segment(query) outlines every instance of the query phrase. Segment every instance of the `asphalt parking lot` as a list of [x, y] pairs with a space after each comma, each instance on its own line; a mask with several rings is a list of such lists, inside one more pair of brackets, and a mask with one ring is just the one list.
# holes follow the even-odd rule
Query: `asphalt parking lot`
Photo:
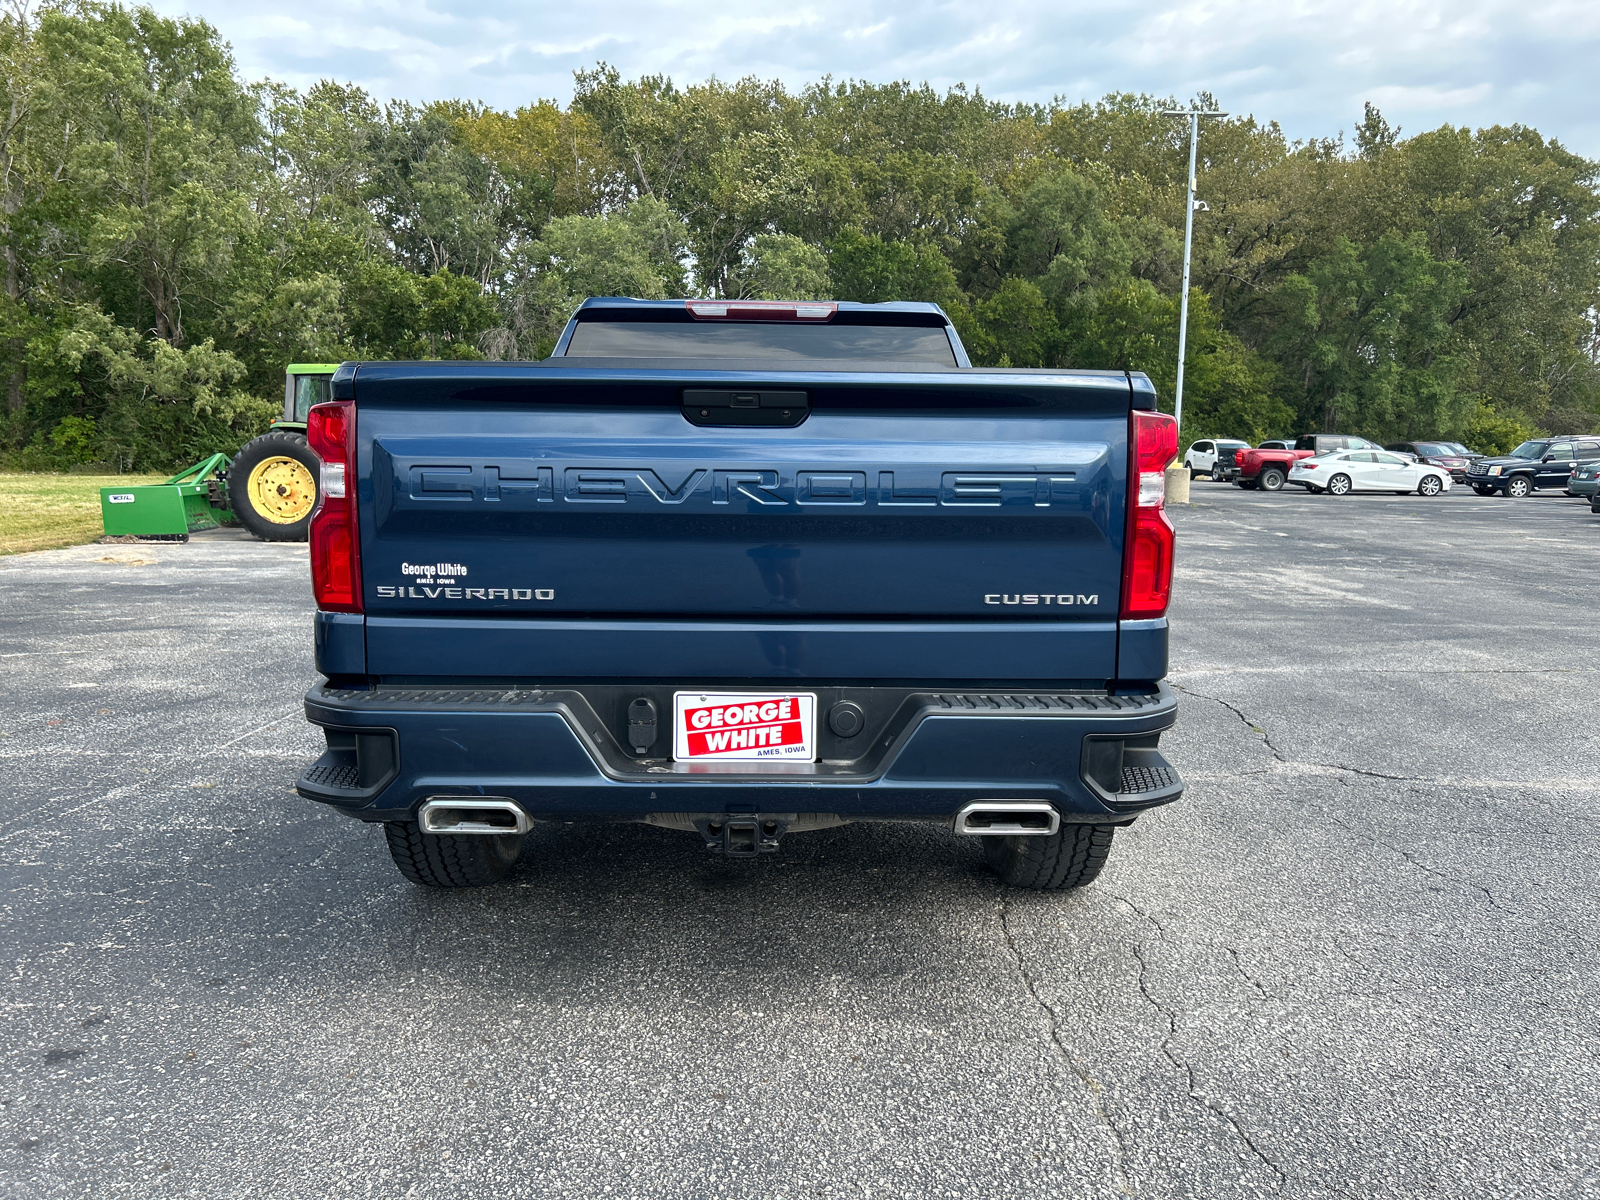
[[290, 784], [320, 741], [299, 714], [312, 674], [305, 550], [211, 536], [182, 545], [92, 546], [0, 560], [0, 735], [5, 1027], [0, 1105], [0, 1197], [1230, 1197], [1576, 1197], [1600, 1194], [1597, 756], [1589, 712], [1600, 648], [1591, 610], [1600, 557], [1600, 519], [1570, 498], [1263, 495], [1198, 481], [1181, 511], [1172, 680], [1183, 690], [1182, 720], [1163, 746], [1191, 783], [1187, 797], [1123, 833], [1098, 883], [1065, 897], [1003, 891], [975, 845], [930, 828], [860, 825], [791, 837], [778, 856], [753, 863], [706, 862], [693, 836], [645, 827], [538, 827], [510, 883], [481, 893], [429, 893], [401, 881], [377, 831], [300, 801]]

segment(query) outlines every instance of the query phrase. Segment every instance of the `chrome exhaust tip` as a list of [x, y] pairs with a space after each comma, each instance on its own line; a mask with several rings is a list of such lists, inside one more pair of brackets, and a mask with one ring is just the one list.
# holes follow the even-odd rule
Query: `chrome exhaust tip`
[[438, 835], [503, 835], [528, 833], [533, 823], [521, 807], [509, 798], [495, 797], [435, 796], [425, 801], [419, 809], [418, 820], [423, 833]]
[[957, 835], [978, 836], [1048, 836], [1056, 833], [1060, 826], [1060, 816], [1054, 806], [1047, 801], [998, 799], [974, 801], [963, 807], [954, 818], [954, 830]]

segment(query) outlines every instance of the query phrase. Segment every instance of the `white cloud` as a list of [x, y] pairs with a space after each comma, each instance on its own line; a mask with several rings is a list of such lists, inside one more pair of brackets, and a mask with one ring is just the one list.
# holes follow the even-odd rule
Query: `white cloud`
[[1472, 126], [1516, 122], [1533, 125], [1582, 152], [1600, 157], [1600, 118], [1592, 65], [1600, 59], [1600, 2], [1569, 0], [1072, 0], [941, 0], [916, 6], [887, 0], [604, 0], [583, 5], [381, 0], [284, 0], [246, 5], [215, 0], [155, 0], [159, 9], [205, 17], [233, 43], [242, 71], [304, 85], [323, 77], [353, 79], [381, 98], [471, 98], [510, 108], [540, 97], [570, 98], [573, 72], [604, 58], [627, 75], [670, 74], [681, 83], [754, 74], [799, 86], [823, 76], [976, 85], [992, 98], [1012, 100], [1093, 99], [1112, 90], [1187, 97], [1209, 89], [1231, 110], [1279, 120], [1293, 137], [1325, 136], [1353, 127], [1365, 99], [1380, 104], [1389, 120], [1413, 132], [1447, 122]]

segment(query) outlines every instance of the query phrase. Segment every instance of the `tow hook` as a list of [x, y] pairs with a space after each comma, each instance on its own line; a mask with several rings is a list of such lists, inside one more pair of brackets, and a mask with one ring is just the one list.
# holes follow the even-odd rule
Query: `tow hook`
[[779, 814], [716, 814], [696, 815], [692, 819], [708, 851], [730, 857], [751, 857], [778, 851], [781, 838], [796, 818], [796, 813]]

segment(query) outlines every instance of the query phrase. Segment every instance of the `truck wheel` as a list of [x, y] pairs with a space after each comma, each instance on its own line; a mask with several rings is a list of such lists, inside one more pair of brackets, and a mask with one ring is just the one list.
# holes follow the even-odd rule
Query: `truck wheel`
[[305, 541], [316, 500], [320, 463], [302, 434], [273, 430], [248, 442], [235, 457], [228, 471], [228, 502], [238, 521], [254, 536], [265, 541]]
[[1526, 498], [1532, 491], [1532, 483], [1526, 476], [1515, 476], [1505, 484], [1505, 494], [1512, 498]]
[[385, 822], [384, 831], [391, 856], [402, 874], [413, 883], [430, 887], [453, 888], [486, 886], [500, 881], [507, 875], [519, 856], [524, 835], [436, 835], [423, 833], [416, 822]]
[[992, 869], [1007, 885], [1039, 891], [1063, 890], [1087, 885], [1098, 876], [1110, 853], [1115, 825], [1063, 824], [1056, 834], [1048, 836], [987, 837], [983, 839], [986, 858]]
[[1287, 477], [1281, 469], [1274, 467], [1267, 467], [1262, 470], [1258, 476], [1257, 485], [1261, 490], [1272, 491], [1282, 490]]
[[1479, 496], [1488, 497], [1494, 495], [1496, 490], [1494, 487], [1486, 485], [1478, 485], [1473, 485], [1474, 490]]
[[1330, 478], [1327, 488], [1329, 494], [1337, 496], [1347, 495], [1352, 489], [1352, 482], [1349, 476], [1341, 473]]

